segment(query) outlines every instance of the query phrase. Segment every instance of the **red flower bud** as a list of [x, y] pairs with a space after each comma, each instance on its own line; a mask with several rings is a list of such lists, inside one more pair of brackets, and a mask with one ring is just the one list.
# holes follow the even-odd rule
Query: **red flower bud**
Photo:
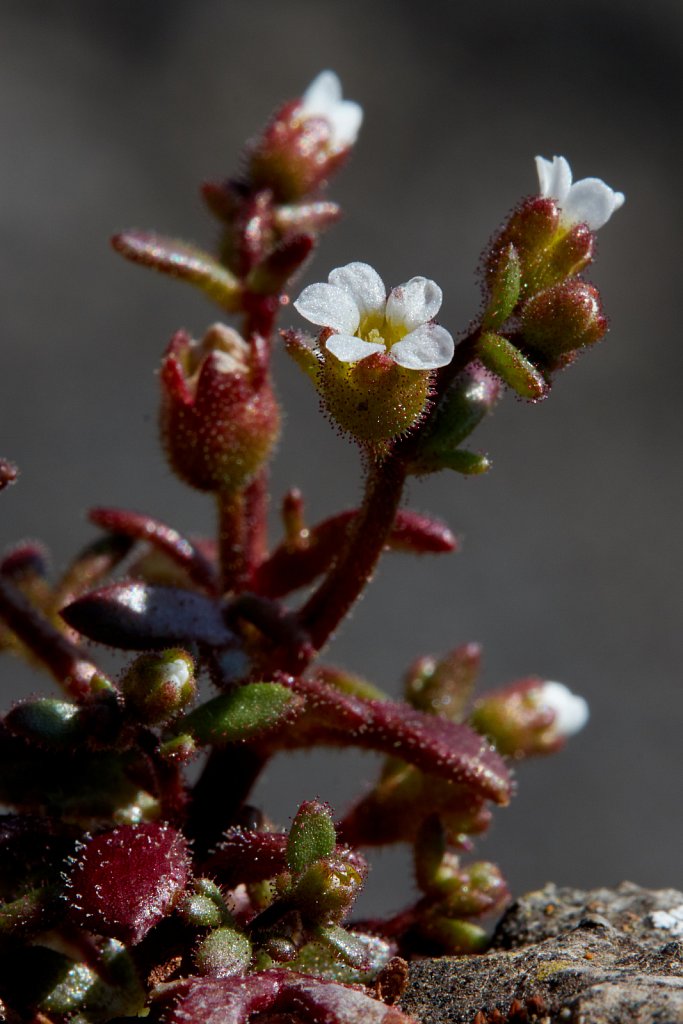
[[607, 320], [602, 311], [600, 297], [596, 288], [581, 280], [572, 279], [538, 293], [523, 306], [521, 313], [522, 334], [525, 344], [535, 352], [552, 359], [562, 356], [577, 349], [594, 344], [602, 338], [607, 330]]
[[277, 202], [289, 203], [298, 200], [320, 188], [331, 175], [337, 171], [346, 160], [355, 141], [362, 118], [361, 108], [356, 103], [341, 98], [341, 85], [335, 73], [327, 71], [320, 74], [299, 99], [288, 103], [278, 109], [260, 137], [252, 145], [249, 155], [249, 169], [252, 186], [271, 189]]
[[584, 224], [570, 225], [562, 221], [556, 200], [536, 196], [526, 200], [515, 210], [494, 241], [485, 259], [484, 267], [487, 285], [491, 286], [498, 278], [501, 266], [509, 254], [509, 245], [514, 246], [520, 261], [521, 277], [521, 298], [532, 295], [540, 290], [581, 272], [594, 258], [595, 234]]
[[270, 454], [279, 434], [280, 418], [279, 409], [260, 359], [260, 342], [257, 338], [252, 348], [233, 330], [217, 323], [210, 329], [201, 343], [196, 343], [182, 330], [172, 338], [161, 368], [162, 397], [161, 410], [161, 434], [168, 459], [174, 471], [190, 485], [205, 491], [237, 491], [247, 484]]

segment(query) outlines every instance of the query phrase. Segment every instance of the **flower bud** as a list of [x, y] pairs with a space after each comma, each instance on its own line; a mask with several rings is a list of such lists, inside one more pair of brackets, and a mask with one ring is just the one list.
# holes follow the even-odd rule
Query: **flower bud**
[[504, 263], [509, 259], [510, 246], [514, 246], [519, 259], [521, 275], [521, 298], [532, 295], [540, 290], [579, 273], [593, 260], [596, 236], [584, 223], [570, 224], [562, 220], [557, 202], [551, 198], [538, 196], [526, 200], [515, 210], [495, 240], [485, 259], [485, 276], [488, 287], [494, 287], [499, 280]]
[[224, 927], [213, 930], [201, 941], [195, 953], [195, 962], [200, 974], [218, 978], [225, 978], [246, 973], [252, 959], [252, 946], [247, 936], [233, 928]]
[[318, 75], [301, 98], [290, 102], [278, 109], [260, 137], [252, 145], [248, 156], [250, 181], [254, 187], [271, 189], [277, 202], [291, 203], [319, 189], [331, 175], [337, 171], [346, 160], [355, 141], [362, 119], [362, 110], [358, 104], [341, 98], [341, 83], [334, 72], [326, 71]]
[[333, 855], [311, 865], [298, 880], [291, 894], [307, 918], [322, 922], [338, 922], [344, 917], [359, 894], [364, 881], [364, 876], [359, 867], [351, 863], [349, 859], [338, 855]]
[[562, 747], [566, 739], [583, 728], [589, 717], [588, 705], [582, 697], [575, 695], [563, 684], [531, 678], [516, 682], [505, 688], [494, 692], [476, 702], [469, 723], [478, 731], [488, 736], [502, 754], [519, 758], [539, 754], [550, 753]]
[[461, 721], [466, 704], [474, 687], [480, 666], [481, 648], [477, 643], [470, 643], [457, 648], [440, 660], [427, 656], [421, 658], [411, 666], [405, 681], [406, 698], [416, 708], [455, 721]]
[[584, 281], [573, 279], [544, 290], [527, 301], [521, 310], [521, 328], [524, 341], [529, 348], [547, 358], [553, 360], [580, 348], [594, 344], [603, 337], [607, 329], [607, 320], [602, 311], [599, 293], [594, 287]]
[[201, 343], [196, 343], [180, 330], [171, 341], [161, 368], [162, 398], [160, 419], [162, 439], [171, 468], [186, 482], [200, 490], [235, 492], [247, 484], [270, 454], [279, 434], [280, 415], [278, 406], [261, 363], [258, 339], [252, 348], [232, 329], [217, 323], [210, 329]]
[[185, 709], [196, 695], [196, 682], [194, 676], [194, 665], [190, 656], [183, 649], [172, 649], [159, 654], [143, 655], [136, 659], [124, 676], [121, 684], [126, 704], [140, 722], [151, 725], [156, 725], [169, 722]]

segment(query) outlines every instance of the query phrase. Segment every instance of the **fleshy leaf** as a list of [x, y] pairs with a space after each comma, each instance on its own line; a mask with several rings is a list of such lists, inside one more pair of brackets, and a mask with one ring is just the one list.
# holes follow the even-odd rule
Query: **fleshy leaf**
[[243, 1024], [254, 1014], [267, 1012], [281, 1019], [292, 1017], [321, 1024], [414, 1024], [413, 1019], [398, 1010], [370, 997], [365, 990], [336, 982], [297, 974], [283, 970], [269, 970], [234, 979], [187, 979], [170, 988], [165, 998], [171, 1004], [161, 1017], [162, 1024], [218, 1024]]
[[97, 835], [88, 840], [80, 853], [69, 880], [72, 910], [77, 921], [95, 932], [133, 944], [139, 942], [173, 907], [186, 885], [190, 864], [186, 843], [181, 833], [165, 825], [147, 823], [139, 825], [126, 825]]
[[238, 311], [240, 307], [240, 286], [234, 275], [209, 254], [189, 243], [152, 232], [131, 230], [115, 235], [112, 239], [112, 247], [127, 259], [196, 285], [210, 298], [230, 312]]
[[176, 727], [179, 732], [193, 734], [200, 744], [224, 745], [252, 739], [270, 731], [295, 714], [301, 708], [302, 702], [291, 690], [281, 684], [264, 682], [247, 684], [227, 694], [220, 695], [197, 708], [179, 722]]
[[260, 882], [273, 877], [285, 871], [287, 866], [286, 854], [288, 838], [284, 833], [269, 833], [235, 827], [228, 830], [214, 852], [210, 855], [205, 864], [206, 870], [216, 874], [224, 885], [232, 888], [240, 883]]
[[173, 587], [154, 586], [136, 582], [114, 584], [90, 593], [64, 608], [61, 613], [68, 624], [91, 640], [128, 650], [142, 650], [168, 647], [175, 643], [196, 641], [218, 646], [228, 645], [235, 637], [224, 623], [219, 604], [200, 594]]
[[511, 315], [519, 299], [522, 279], [520, 259], [514, 244], [509, 244], [504, 248], [499, 257], [495, 273], [490, 285], [491, 291], [490, 301], [482, 322], [482, 327], [488, 331], [499, 329]]
[[315, 680], [300, 679], [292, 682], [294, 690], [306, 698], [307, 705], [296, 736], [282, 736], [282, 747], [295, 747], [310, 742], [308, 736], [315, 737], [316, 742], [359, 746], [383, 752], [395, 758], [399, 758], [429, 774], [462, 784], [476, 795], [504, 805], [510, 800], [511, 782], [508, 770], [501, 756], [468, 726], [439, 718], [391, 701], [362, 700], [343, 693]]
[[217, 574], [214, 567], [201, 550], [171, 527], [147, 515], [120, 509], [102, 508], [90, 509], [89, 516], [91, 522], [115, 535], [120, 534], [133, 539], [147, 542], [167, 556], [185, 572], [192, 581], [212, 592], [216, 591], [218, 583]]
[[521, 397], [535, 401], [545, 398], [549, 391], [549, 385], [540, 371], [505, 337], [492, 333], [485, 333], [480, 339], [478, 353], [485, 366], [497, 375]]
[[333, 853], [336, 842], [336, 835], [330, 808], [326, 805], [317, 801], [307, 801], [300, 806], [290, 829], [287, 846], [287, 862], [290, 869], [295, 872], [302, 872], [312, 863]]
[[[294, 547], [285, 541], [260, 567], [256, 574], [255, 587], [261, 594], [275, 598], [307, 585], [328, 569], [336, 558], [357, 512], [353, 510], [337, 514], [310, 528], [307, 534], [305, 546]], [[419, 554], [428, 553], [446, 553], [457, 550], [457, 540], [446, 524], [434, 518], [407, 511], [398, 511], [387, 542], [387, 549]]]

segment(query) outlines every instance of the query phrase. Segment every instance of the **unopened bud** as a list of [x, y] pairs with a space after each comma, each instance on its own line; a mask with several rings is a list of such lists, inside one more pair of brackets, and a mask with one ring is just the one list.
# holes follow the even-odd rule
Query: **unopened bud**
[[568, 224], [562, 220], [557, 201], [547, 197], [534, 197], [524, 201], [514, 212], [495, 240], [485, 260], [486, 279], [490, 287], [494, 288], [509, 257], [510, 246], [514, 247], [519, 259], [521, 282], [520, 296], [524, 298], [580, 272], [593, 260], [596, 237], [585, 224]]
[[172, 649], [159, 654], [143, 655], [136, 659], [124, 676], [121, 685], [127, 706], [138, 719], [146, 724], [155, 725], [169, 722], [185, 709], [197, 694], [193, 660], [183, 649]]
[[476, 681], [480, 665], [481, 649], [478, 644], [472, 643], [457, 648], [440, 660], [427, 656], [416, 661], [408, 672], [405, 682], [406, 697], [415, 708], [455, 721], [460, 721]]
[[324, 70], [311, 84], [301, 98], [283, 105], [275, 114], [261, 136], [253, 143], [248, 157], [250, 182], [257, 187], [271, 189], [277, 202], [291, 203], [319, 189], [331, 175], [337, 171], [347, 158], [356, 139], [362, 119], [362, 110], [358, 104], [342, 99], [341, 84], [335, 73]]
[[181, 331], [174, 336], [162, 364], [161, 432], [167, 456], [174, 471], [190, 485], [205, 491], [236, 491], [245, 486], [269, 456], [279, 434], [280, 412], [268, 380], [259, 362], [258, 346], [251, 347], [233, 330], [219, 324], [212, 327], [199, 345]]
[[216, 929], [201, 941], [195, 953], [195, 961], [197, 968], [201, 974], [216, 978], [225, 978], [246, 973], [251, 961], [252, 953], [251, 943], [247, 936], [232, 928], [225, 927]]
[[554, 286], [537, 294], [524, 305], [521, 315], [522, 335], [529, 348], [552, 360], [580, 348], [594, 344], [603, 337], [607, 329], [607, 320], [602, 311], [598, 290], [584, 281], [573, 279]]
[[344, 918], [361, 890], [365, 878], [358, 867], [340, 855], [334, 855], [322, 860], [317, 861], [310, 866], [298, 880], [291, 894], [307, 918], [321, 922], [338, 922]]
[[500, 753], [517, 758], [553, 752], [561, 747], [567, 738], [582, 729], [589, 717], [588, 705], [583, 698], [574, 694], [563, 684], [531, 678], [516, 682], [481, 699], [475, 704], [470, 721], [473, 727], [490, 738]]

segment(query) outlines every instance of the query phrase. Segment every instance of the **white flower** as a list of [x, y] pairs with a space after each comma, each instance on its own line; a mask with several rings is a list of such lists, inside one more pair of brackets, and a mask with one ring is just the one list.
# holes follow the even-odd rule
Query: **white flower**
[[366, 263], [354, 262], [330, 272], [327, 283], [313, 284], [304, 289], [294, 306], [303, 317], [316, 325], [329, 328], [334, 332], [325, 342], [326, 349], [342, 362], [354, 363], [377, 353], [385, 353], [401, 367], [416, 370], [430, 370], [449, 364], [454, 355], [454, 340], [448, 331], [432, 322], [442, 303], [442, 290], [432, 281], [423, 277], [416, 277], [392, 290], [387, 297], [386, 288], [376, 271]]
[[588, 178], [572, 183], [572, 171], [565, 157], [554, 156], [552, 162], [538, 155], [535, 159], [541, 194], [544, 198], [553, 198], [560, 208], [565, 222], [569, 224], [585, 223], [593, 232], [602, 227], [623, 204], [625, 200], [624, 193], [613, 191], [603, 180], [596, 178]]
[[333, 150], [342, 150], [354, 145], [363, 119], [363, 108], [356, 102], [342, 99], [342, 87], [338, 77], [331, 69], [322, 72], [313, 80], [304, 93], [297, 113], [302, 119], [313, 118], [321, 118], [327, 121], [331, 130], [330, 145]]
[[554, 729], [561, 737], [569, 737], [580, 731], [586, 724], [589, 718], [589, 708], [585, 699], [571, 692], [564, 684], [552, 681], [543, 683], [537, 698], [538, 704], [551, 710], [555, 713]]

